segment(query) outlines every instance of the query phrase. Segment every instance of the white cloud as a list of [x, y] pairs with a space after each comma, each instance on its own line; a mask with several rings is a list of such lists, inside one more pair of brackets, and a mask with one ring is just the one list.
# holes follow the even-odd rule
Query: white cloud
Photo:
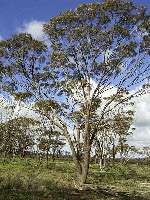
[[0, 41], [4, 39], [3, 38], [0, 34]]
[[[10, 99], [12, 100], [9, 100], [2, 95], [0, 93], [0, 121], [2, 116], [2, 120], [5, 121], [6, 119], [7, 118], [12, 119], [16, 117], [22, 117], [24, 116], [28, 118], [33, 118], [38, 120], [39, 119], [39, 115], [33, 111], [31, 107], [32, 107], [32, 104], [27, 104], [26, 106], [26, 104], [22, 102], [18, 102], [12, 97], [14, 96], [10, 96]], [[13, 110], [10, 109], [10, 106], [14, 106]]]
[[136, 128], [133, 134], [132, 138], [129, 139], [129, 143], [138, 147], [148, 146], [149, 145], [150, 137], [150, 102], [150, 93], [148, 93], [136, 99], [135, 97], [135, 114], [134, 118], [135, 118], [133, 125], [133, 127], [135, 127]]
[[149, 127], [150, 129], [150, 106], [149, 102], [146, 101], [149, 99], [150, 99], [150, 95], [144, 95], [140, 103], [137, 103], [136, 105], [135, 122], [134, 124], [139, 127]]
[[[105, 106], [108, 101], [109, 100], [103, 98], [111, 97], [110, 96], [117, 93], [117, 88], [112, 85], [109, 86], [105, 88], [104, 89], [102, 85], [102, 90], [101, 88], [102, 91], [100, 95], [98, 96], [103, 99], [101, 104], [101, 106], [97, 109], [97, 113], [100, 117], [102, 113]], [[116, 103], [112, 102], [109, 106], [108, 109], [109, 111], [109, 109], [114, 107]]]
[[17, 30], [19, 33], [23, 32], [30, 33], [34, 39], [41, 40], [43, 40], [43, 24], [46, 22], [34, 20], [29, 22], [24, 22], [23, 27], [24, 28], [17, 28]]

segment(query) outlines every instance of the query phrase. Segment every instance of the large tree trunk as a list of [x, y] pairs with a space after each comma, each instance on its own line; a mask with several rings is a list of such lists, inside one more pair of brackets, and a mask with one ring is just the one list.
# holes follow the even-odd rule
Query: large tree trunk
[[88, 174], [89, 166], [90, 155], [90, 151], [88, 147], [88, 150], [85, 152], [83, 160], [83, 163], [82, 167], [80, 162], [79, 161], [77, 165], [75, 165], [76, 171], [77, 172], [76, 175], [76, 182], [77, 186], [81, 186], [86, 183], [87, 178]]
[[73, 155], [73, 160], [75, 164], [76, 174], [77, 178], [78, 176], [79, 178], [82, 173], [82, 167], [80, 162], [77, 158], [77, 157]]
[[68, 134], [66, 129], [66, 131], [65, 134], [67, 138], [72, 152], [73, 162], [75, 163], [76, 177], [76, 182], [77, 186], [81, 186], [86, 183], [88, 172], [89, 166], [90, 154], [91, 146], [89, 136], [89, 130], [85, 131], [84, 144], [83, 165], [81, 165], [82, 159], [81, 160], [81, 155], [78, 155], [71, 140], [71, 138]]
[[72, 154], [74, 165], [75, 163], [75, 166], [77, 177], [81, 175], [82, 173], [82, 169], [79, 157], [78, 157], [73, 144], [71, 140], [71, 138], [67, 131], [67, 129], [65, 129], [64, 134], [66, 137], [70, 146]]
[[48, 156], [49, 149], [47, 149], [46, 156], [46, 164], [47, 168], [49, 167], [48, 160], [49, 162], [48, 158], [49, 154]]
[[102, 172], [103, 168], [103, 159], [101, 154], [99, 162], [99, 168]]
[[15, 161], [15, 159], [16, 153], [15, 155], [16, 152], [14, 148], [13, 150], [13, 161]]
[[114, 139], [113, 142], [113, 153], [112, 151], [113, 155], [113, 167], [114, 165], [115, 157], [116, 151], [115, 153], [115, 148]]
[[85, 184], [87, 179], [89, 167], [90, 155], [90, 149], [88, 148], [89, 149], [85, 152], [84, 156], [83, 165], [82, 172], [80, 180], [80, 185], [81, 185]]
[[6, 161], [6, 151], [4, 149], [4, 154], [3, 161], [3, 165]]
[[120, 154], [121, 160], [121, 164], [123, 164], [123, 143], [121, 141], [121, 147]]
[[81, 165], [81, 163], [82, 161], [77, 159], [77, 158], [78, 157], [73, 155], [73, 159], [75, 164], [76, 175], [76, 179], [75, 181], [77, 186], [81, 186], [86, 183], [87, 178], [88, 174], [89, 166], [90, 155], [90, 151], [88, 147], [88, 150], [85, 152], [83, 160], [83, 165]]
[[[83, 141], [84, 145], [84, 148], [83, 146], [84, 151], [83, 154], [84, 152], [83, 159], [83, 163], [82, 172], [79, 178], [79, 186], [81, 186], [86, 183], [87, 178], [88, 174], [89, 167], [90, 155], [91, 146], [90, 139], [90, 124], [89, 126], [90, 113], [89, 104], [86, 105], [87, 109], [85, 121], [85, 132], [83, 137], [84, 143]], [[89, 96], [90, 98], [90, 94], [89, 92]]]

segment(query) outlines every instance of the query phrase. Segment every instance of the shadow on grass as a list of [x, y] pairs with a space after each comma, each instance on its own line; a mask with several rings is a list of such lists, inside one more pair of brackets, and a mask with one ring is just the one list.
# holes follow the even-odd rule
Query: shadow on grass
[[145, 198], [136, 193], [125, 192], [119, 191], [113, 191], [113, 192], [109, 189], [100, 187], [94, 190], [90, 189], [82, 190], [81, 191], [76, 189], [63, 187], [59, 187], [49, 182], [45, 191], [33, 190], [25, 190], [17, 188], [1, 188], [0, 193], [0, 200], [113, 200], [111, 199], [118, 200], [149, 200], [150, 198]]
[[[0, 190], [0, 200], [84, 200], [91, 199], [96, 200], [96, 199], [90, 191], [79, 191], [75, 189], [71, 189], [52, 187], [49, 191], [41, 192], [37, 191], [21, 190], [5, 190], [5, 191]], [[95, 196], [99, 196], [98, 194]]]
[[141, 194], [137, 193], [138, 192], [123, 191], [117, 191], [119, 190], [115, 191], [116, 190], [112, 191], [108, 190], [110, 189], [104, 188], [97, 188], [97, 191], [96, 192], [101, 194], [102, 196], [102, 194], [107, 198], [105, 199], [110, 199], [107, 197], [113, 197], [114, 200], [114, 196], [115, 197], [120, 200], [149, 200], [150, 198], [150, 193], [147, 193], [147, 197], [142, 197]]

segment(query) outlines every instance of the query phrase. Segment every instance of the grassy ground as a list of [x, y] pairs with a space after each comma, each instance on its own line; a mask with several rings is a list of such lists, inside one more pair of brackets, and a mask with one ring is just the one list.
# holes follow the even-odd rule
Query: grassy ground
[[99, 171], [98, 165], [94, 164], [90, 165], [89, 175], [88, 178], [87, 183], [83, 186], [82, 190], [75, 189], [74, 181], [75, 177], [74, 170], [74, 163], [65, 161], [63, 162], [57, 161], [54, 163], [50, 162], [48, 170], [46, 167], [46, 162], [38, 166], [36, 161], [27, 157], [25, 160], [17, 159], [14, 161], [7, 161], [3, 166], [2, 159], [0, 162], [0, 200], [99, 200], [107, 199], [110, 200], [116, 199], [121, 200], [127, 199], [132, 200], [136, 200], [141, 199], [146, 200], [150, 199], [150, 167], [147, 165], [127, 164], [123, 166], [118, 164], [114, 167], [107, 166], [104, 172]]

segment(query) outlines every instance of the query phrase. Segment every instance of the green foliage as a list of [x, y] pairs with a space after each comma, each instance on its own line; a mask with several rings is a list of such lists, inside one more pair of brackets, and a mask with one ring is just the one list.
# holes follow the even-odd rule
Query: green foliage
[[40, 113], [41, 108], [43, 112], [48, 113], [52, 111], [51, 108], [55, 109], [56, 111], [60, 111], [61, 109], [61, 108], [57, 101], [53, 100], [41, 100], [35, 103], [36, 110], [37, 109]]
[[39, 122], [33, 119], [24, 117], [19, 117], [21, 118], [15, 118], [0, 124], [0, 149], [5, 155], [6, 157], [6, 154], [10, 154], [11, 155], [16, 154], [21, 152], [22, 153], [30, 147], [31, 147], [35, 144], [32, 132], [34, 130], [32, 130], [35, 125], [39, 124]]
[[145, 146], [144, 148], [143, 146], [143, 152], [146, 156], [150, 157], [150, 147], [149, 146]]
[[[25, 33], [21, 33], [17, 35], [13, 35], [10, 39], [9, 37], [6, 41], [0, 41], [1, 59], [7, 61], [7, 64], [6, 64], [2, 66], [2, 72], [1, 70], [2, 75], [8, 76], [12, 78], [14, 74], [25, 77], [30, 82], [32, 89], [35, 89], [35, 85], [34, 82], [39, 82], [38, 73], [38, 71], [43, 63], [45, 62], [45, 58], [44, 54], [47, 50], [46, 46], [43, 42], [39, 41], [33, 39], [30, 34]], [[15, 92], [18, 88], [17, 84], [18, 82], [18, 78], [16, 78], [10, 81], [4, 81], [1, 87], [5, 90], [9, 92]], [[19, 97], [21, 94], [21, 97], [25, 97], [33, 95], [33, 91], [29, 92], [29, 87], [27, 93], [26, 91], [22, 93], [18, 93]]]
[[27, 91], [28, 92], [14, 92], [13, 95], [15, 98], [15, 100], [19, 100], [22, 101], [32, 97], [32, 93]]
[[60, 152], [64, 145], [65, 145], [64, 140], [62, 137], [62, 134], [58, 131], [53, 130], [51, 126], [49, 129], [44, 129], [44, 130], [39, 136], [37, 140], [39, 141], [38, 148], [44, 152], [48, 153], [47, 154], [47, 157], [51, 150], [53, 156], [55, 156], [56, 152], [57, 154], [61, 154], [58, 152]]

